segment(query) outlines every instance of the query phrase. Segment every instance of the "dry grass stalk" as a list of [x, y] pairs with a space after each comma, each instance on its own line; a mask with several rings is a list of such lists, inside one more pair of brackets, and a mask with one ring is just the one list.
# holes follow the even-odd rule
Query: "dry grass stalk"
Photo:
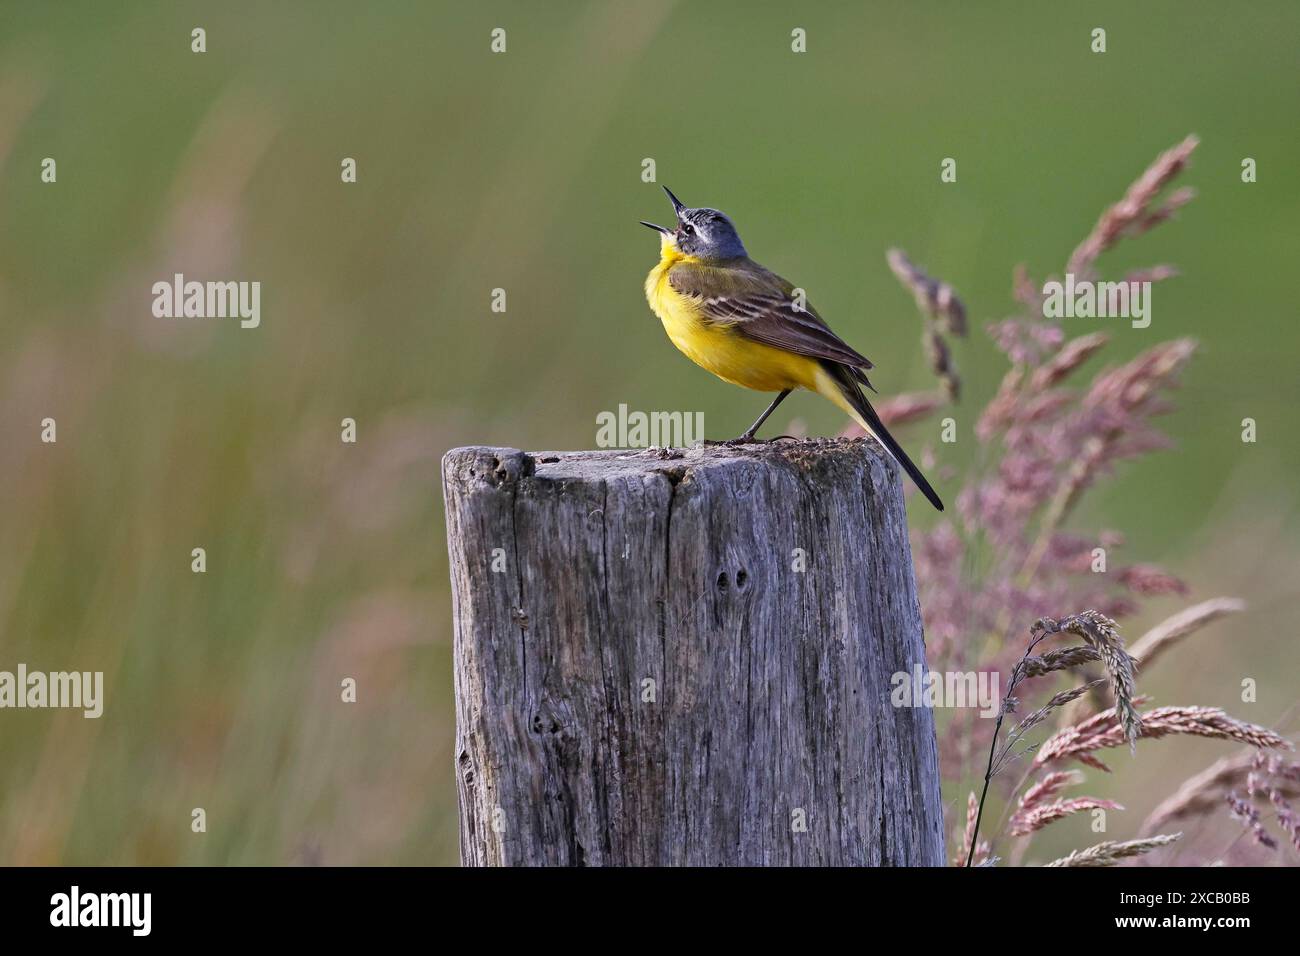
[[1293, 848], [1300, 851], [1300, 819], [1289, 802], [1295, 795], [1295, 789], [1300, 783], [1300, 764], [1283, 762], [1278, 753], [1256, 753], [1253, 767], [1247, 778], [1247, 792], [1252, 797], [1265, 796], [1274, 810], [1277, 824], [1286, 835]]
[[1125, 651], [1114, 621], [1092, 609], [1058, 620], [1043, 617], [1034, 626], [1048, 633], [1068, 632], [1083, 638], [1099, 655], [1111, 680], [1111, 689], [1115, 699], [1115, 715], [1124, 738], [1132, 747], [1142, 731], [1142, 720], [1134, 704], [1135, 684], [1132, 659]]
[[923, 349], [932, 371], [939, 380], [942, 389], [949, 401], [956, 401], [960, 394], [960, 380], [946, 342], [941, 334], [941, 330], [958, 337], [965, 335], [967, 330], [965, 307], [949, 284], [931, 277], [912, 263], [900, 249], [891, 249], [885, 254], [891, 269], [902, 284], [913, 294], [918, 308], [926, 318], [922, 339]]
[[976, 425], [977, 436], [983, 441], [989, 441], [996, 432], [1005, 427], [1017, 410], [1020, 391], [1025, 378], [1025, 369], [1019, 365], [1013, 365], [1004, 375], [996, 395], [985, 408]]
[[1040, 656], [1032, 656], [1024, 658], [1021, 677], [1027, 678], [1036, 677], [1069, 668], [1080, 666], [1100, 660], [1101, 656], [1097, 650], [1087, 645], [1080, 645], [1045, 653]]
[[1044, 705], [1027, 716], [1015, 729], [1009, 736], [1006, 748], [1007, 753], [1030, 730], [1044, 721], [1050, 712], [1066, 705], [1083, 695], [1095, 684], [1100, 682], [1095, 681], [1056, 694]]
[[1036, 391], [1043, 391], [1058, 384], [1109, 342], [1109, 336], [1099, 332], [1081, 336], [1069, 341], [1049, 360], [1035, 371], [1031, 379], [1031, 388]]
[[1142, 855], [1159, 848], [1170, 845], [1182, 837], [1182, 832], [1122, 842], [1107, 841], [1085, 849], [1072, 852], [1067, 856], [1045, 864], [1046, 867], [1100, 867], [1113, 866], [1121, 860]]
[[1124, 810], [1123, 806], [1113, 801], [1101, 799], [1084, 797], [1058, 801], [1038, 806], [1029, 811], [1013, 815], [1011, 823], [1011, 833], [1015, 836], [1024, 836], [1037, 831], [1054, 822], [1076, 813], [1096, 809], [1105, 809]]
[[1041, 316], [1044, 297], [1041, 289], [1031, 278], [1024, 263], [1018, 263], [1013, 269], [1013, 276], [1012, 295], [1015, 300], [1025, 306], [1029, 313]]
[[1080, 278], [1090, 274], [1093, 265], [1100, 254], [1111, 248], [1123, 237], [1140, 235], [1167, 219], [1195, 196], [1192, 189], [1182, 188], [1169, 195], [1162, 205], [1151, 208], [1161, 190], [1187, 166], [1191, 154], [1200, 142], [1193, 134], [1179, 144], [1161, 154], [1131, 186], [1120, 201], [1103, 212], [1093, 230], [1073, 252], [1066, 269]]
[[1278, 824], [1287, 835], [1293, 848], [1300, 852], [1300, 819], [1288, 802], [1277, 789], [1270, 789], [1268, 795], [1275, 811]]
[[1286, 830], [1290, 800], [1300, 798], [1300, 763], [1285, 762], [1276, 751], [1263, 752], [1251, 749], [1221, 759], [1183, 782], [1176, 792], [1156, 807], [1144, 822], [1139, 833], [1149, 833], [1172, 822], [1204, 817], [1220, 809], [1229, 795], [1242, 790], [1249, 796], [1265, 795], [1279, 813], [1279, 821]]
[[[1128, 651], [1137, 667], [1147, 670], [1154, 661], [1186, 637], [1219, 618], [1245, 609], [1245, 602], [1235, 598], [1221, 597], [1205, 601], [1174, 614], [1146, 632]], [[1112, 706], [1112, 699], [1105, 693], [1097, 690], [1088, 699], [1079, 701], [1065, 712], [1062, 719], [1072, 723], [1083, 719], [1086, 713]], [[1214, 802], [1218, 807], [1219, 801], [1217, 795]]]
[[1170, 594], [1185, 595], [1190, 591], [1185, 582], [1157, 566], [1150, 564], [1136, 564], [1120, 569], [1118, 576], [1125, 588], [1134, 593], [1145, 595], [1157, 595]]
[[1243, 824], [1252, 835], [1256, 842], [1271, 849], [1277, 849], [1278, 843], [1264, 828], [1258, 811], [1247, 798], [1238, 793], [1230, 793], [1224, 796], [1232, 817]]
[[[1195, 352], [1196, 343], [1189, 338], [1162, 343], [1120, 368], [1097, 378], [1084, 403], [1092, 409], [1106, 409], [1127, 415], [1153, 412], [1153, 401], [1160, 390], [1173, 383], [1178, 373]], [[1125, 437], [1125, 427], [1117, 425], [1088, 438], [1078, 451], [1065, 477], [1046, 507], [1037, 538], [1025, 562], [1021, 579], [1032, 578], [1053, 536], [1072, 511], [1085, 490], [1093, 483], [1104, 466], [1111, 460], [1115, 446]]]
[[978, 802], [975, 794], [972, 790], [968, 796], [966, 820], [962, 839], [958, 847], [958, 851], [953, 860], [953, 866], [963, 866], [971, 852], [972, 842], [975, 838], [978, 815]]
[[[1155, 739], [1173, 734], [1183, 734], [1213, 738], [1235, 740], [1259, 748], [1290, 748], [1290, 743], [1272, 730], [1233, 718], [1220, 709], [1204, 707], [1164, 707], [1154, 709], [1140, 716], [1141, 724], [1139, 737]], [[1127, 730], [1107, 712], [1108, 727], [1098, 723], [1096, 718], [1060, 731], [1043, 745], [1034, 761], [1034, 766], [1042, 766], [1053, 761], [1072, 757], [1098, 769], [1109, 772], [1109, 768], [1092, 754], [1098, 750], [1128, 743]]]
[[1018, 806], [1018, 812], [1032, 810], [1057, 796], [1065, 787], [1080, 784], [1083, 779], [1083, 774], [1076, 770], [1052, 771], [1040, 781], [1032, 786], [1021, 796]]
[[[908, 423], [925, 417], [948, 403], [947, 395], [935, 392], [911, 392], [898, 395], [881, 402], [875, 409], [884, 424], [891, 427]], [[860, 426], [855, 426], [860, 434]]]
[[1150, 833], [1172, 822], [1198, 817], [1220, 807], [1227, 792], [1243, 784], [1254, 762], [1255, 751], [1247, 750], [1233, 756], [1222, 758], [1201, 772], [1190, 777], [1169, 797], [1157, 806], [1142, 824], [1138, 834]]
[[1208, 600], [1188, 608], [1168, 618], [1144, 634], [1130, 649], [1130, 654], [1143, 668], [1147, 668], [1161, 655], [1187, 636], [1209, 623], [1229, 614], [1240, 612], [1245, 609], [1245, 602], [1235, 598], [1221, 597]]
[[972, 847], [972, 842], [976, 837], [980, 805], [973, 790], [968, 797], [966, 822], [962, 841], [952, 862], [952, 866], [979, 866], [988, 864], [989, 843], [984, 840]]
[[887, 251], [886, 257], [891, 269], [902, 284], [912, 292], [921, 311], [942, 324], [946, 331], [958, 337], [965, 336], [967, 329], [965, 307], [949, 284], [931, 277], [912, 263], [902, 250], [895, 248]]
[[932, 373], [938, 378], [942, 390], [949, 402], [954, 402], [960, 397], [960, 380], [947, 345], [944, 339], [936, 330], [934, 323], [927, 323], [922, 340], [923, 350]]
[[1078, 798], [1067, 800], [1054, 799], [1067, 786], [1076, 785], [1082, 781], [1082, 775], [1077, 770], [1051, 772], [1023, 794], [1016, 810], [1010, 820], [1010, 829], [1013, 836], [1025, 836], [1037, 831], [1048, 825], [1074, 813], [1098, 808], [1123, 810], [1122, 806], [1115, 802], [1093, 798]]
[[1127, 283], [1158, 282], [1170, 278], [1176, 277], [1180, 274], [1176, 267], [1169, 265], [1162, 264], [1132, 271], [1126, 275], [1123, 281]]
[[[966, 866], [974, 865], [973, 841], [977, 838], [990, 783], [1028, 731], [1042, 722], [1051, 711], [1067, 705], [1089, 690], [1092, 685], [1087, 684], [1056, 694], [1042, 707], [1030, 714], [1010, 733], [1004, 747], [999, 751], [998, 740], [1005, 715], [1014, 711], [1018, 703], [1013, 692], [1025, 676], [1026, 663], [1033, 657], [1034, 649], [1051, 635], [1065, 631], [1081, 634], [1117, 674], [1122, 669], [1117, 656], [1123, 653], [1113, 622], [1093, 610], [1061, 620], [1042, 618], [1031, 627], [1030, 641], [1022, 657], [1013, 668], [993, 732], [981, 795], [976, 806], [973, 820], [967, 815], [972, 838], [966, 842]], [[1132, 710], [1132, 676], [1130, 667], [1126, 682], [1116, 679], [1117, 696], [1122, 697]], [[1119, 714], [1122, 721], [1128, 717], [1122, 709]]]
[[[1125, 460], [1143, 455], [1169, 442], [1151, 421], [1170, 407], [1165, 397], [1197, 346], [1189, 339], [1160, 344], [1121, 366], [1104, 369], [1080, 392], [1071, 381], [1107, 343], [1103, 334], [1068, 337], [1061, 323], [1045, 313], [1043, 292], [1022, 267], [1015, 271], [1014, 291], [1021, 313], [988, 327], [989, 335], [1010, 364], [997, 393], [977, 421], [975, 432], [989, 459], [985, 468], [960, 491], [954, 514], [915, 546], [928, 630], [936, 636], [935, 653], [943, 663], [968, 664], [981, 647], [993, 646], [992, 666], [1013, 671], [995, 726], [955, 720], [943, 743], [946, 774], [950, 762], [966, 778], [970, 759], [990, 737], [983, 789], [965, 847], [972, 859], [991, 778], [1012, 748], [999, 746], [1003, 716], [1016, 710], [1016, 682], [1073, 668], [1086, 674], [1100, 660], [1115, 691], [1114, 706], [1057, 734], [1035, 761], [1035, 767], [1067, 755], [1106, 770], [1094, 751], [1147, 736], [1187, 733], [1273, 745], [1276, 736], [1207, 708], [1159, 709], [1145, 716], [1155, 724], [1145, 728], [1133, 684], [1137, 653], [1124, 651], [1111, 619], [1133, 613], [1140, 596], [1186, 592], [1183, 582], [1154, 565], [1133, 564], [1099, 582], [1089, 574], [1088, 553], [1119, 544], [1114, 531], [1068, 534], [1062, 531], [1084, 493]], [[1079, 278], [1092, 278], [1100, 257], [1123, 239], [1146, 232], [1172, 216], [1192, 197], [1192, 190], [1171, 190], [1197, 144], [1190, 136], [1151, 164], [1072, 253], [1065, 268]], [[1090, 798], [1066, 799], [1059, 792], [1073, 778], [1048, 765], [1045, 779], [1031, 788], [1016, 811], [1007, 810], [1014, 831], [1031, 834], [1061, 814], [1097, 803]], [[1013, 649], [1016, 620], [1052, 612], [1065, 599], [1100, 611], [1063, 621], [1044, 619], [1041, 626], [1082, 635], [1086, 645], [1034, 655], [1039, 633], [1022, 656]], [[1149, 662], [1226, 608], [1212, 605], [1192, 610], [1152, 632], [1140, 645]], [[1075, 854], [1056, 865], [1098, 865], [1176, 838], [1164, 837], [1154, 843], [1106, 844]], [[1273, 781], [1246, 795], [1275, 805], [1283, 828], [1300, 834], [1300, 822], [1288, 803], [1288, 782]], [[932, 317], [937, 304], [925, 300], [912, 264], [891, 255], [891, 265]], [[1011, 737], [1048, 721], [1047, 712], [1078, 695], [1078, 688], [1060, 695], [1025, 719]], [[1128, 282], [1159, 282], [1178, 274], [1170, 265], [1155, 265], [1127, 273]], [[1055, 710], [1049, 719], [1059, 727], [1066, 710]], [[1017, 854], [1030, 844], [1023, 836], [1016, 844]], [[970, 637], [986, 641], [972, 651]]]

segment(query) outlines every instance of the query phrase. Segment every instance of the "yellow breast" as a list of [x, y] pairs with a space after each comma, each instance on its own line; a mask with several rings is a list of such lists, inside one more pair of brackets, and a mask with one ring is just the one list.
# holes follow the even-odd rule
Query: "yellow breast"
[[739, 335], [731, 326], [702, 318], [698, 300], [675, 291], [667, 279], [672, 266], [684, 259], [680, 254], [670, 255], [666, 251], [664, 257], [647, 278], [645, 288], [648, 304], [660, 319], [672, 343], [693, 362], [727, 382], [759, 391], [776, 392], [800, 387], [813, 388], [818, 366], [811, 359], [768, 346]]

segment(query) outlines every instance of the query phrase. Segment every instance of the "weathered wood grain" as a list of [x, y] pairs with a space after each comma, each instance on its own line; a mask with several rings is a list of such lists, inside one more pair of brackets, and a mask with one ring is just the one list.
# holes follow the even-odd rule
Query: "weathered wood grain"
[[535, 453], [480, 447], [453, 449], [443, 461], [453, 595], [462, 860], [468, 865], [942, 865], [942, 814], [932, 712], [890, 705], [891, 676], [925, 660], [899, 475], [873, 444], [863, 441], [812, 441], [661, 451]]

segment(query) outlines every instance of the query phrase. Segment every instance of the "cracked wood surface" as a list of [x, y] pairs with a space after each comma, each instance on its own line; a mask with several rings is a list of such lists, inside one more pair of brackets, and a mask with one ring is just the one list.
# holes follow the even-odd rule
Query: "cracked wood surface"
[[873, 442], [814, 440], [738, 447], [551, 453], [471, 446], [450, 451], [443, 463], [453, 600], [458, 779], [462, 861], [471, 865], [943, 865], [943, 827], [933, 715], [928, 709], [891, 706], [891, 675], [926, 664], [899, 475]]

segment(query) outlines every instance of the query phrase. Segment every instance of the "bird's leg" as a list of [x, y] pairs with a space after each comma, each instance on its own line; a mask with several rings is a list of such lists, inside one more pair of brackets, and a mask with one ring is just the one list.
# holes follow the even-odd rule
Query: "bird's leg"
[[750, 427], [746, 432], [729, 443], [739, 444], [754, 441], [756, 433], [759, 428], [787, 396], [791, 393], [791, 388], [780, 392], [768, 407]]

